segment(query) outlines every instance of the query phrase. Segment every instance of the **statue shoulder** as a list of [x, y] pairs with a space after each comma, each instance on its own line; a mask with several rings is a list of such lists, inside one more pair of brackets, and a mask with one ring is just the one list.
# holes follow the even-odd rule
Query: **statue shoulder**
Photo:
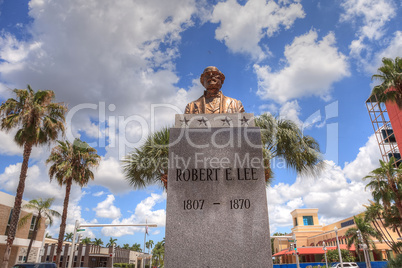
[[185, 114], [195, 114], [200, 113], [200, 108], [203, 102], [202, 103], [204, 96], [203, 94], [201, 97], [196, 100], [189, 103], [187, 105], [185, 109]]
[[234, 98], [228, 97], [224, 95], [223, 96], [223, 101], [226, 114], [227, 112], [234, 113], [240, 113], [245, 112], [244, 107], [241, 102], [241, 101]]

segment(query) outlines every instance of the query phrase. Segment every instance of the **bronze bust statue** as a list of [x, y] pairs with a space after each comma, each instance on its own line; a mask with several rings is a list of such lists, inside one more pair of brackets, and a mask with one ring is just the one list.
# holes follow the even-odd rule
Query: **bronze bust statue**
[[195, 101], [194, 101], [186, 105], [185, 114], [203, 114], [226, 113], [241, 113], [245, 112], [243, 105], [240, 101], [223, 95], [220, 90], [225, 79], [224, 75], [218, 68], [213, 66], [208, 66], [204, 71], [200, 78], [200, 82], [206, 89], [201, 97]]

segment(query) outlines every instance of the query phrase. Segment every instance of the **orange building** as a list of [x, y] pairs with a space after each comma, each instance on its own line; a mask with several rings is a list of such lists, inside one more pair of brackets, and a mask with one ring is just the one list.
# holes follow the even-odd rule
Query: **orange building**
[[[300, 262], [322, 262], [324, 258], [323, 241], [326, 244], [327, 250], [337, 249], [335, 227], [337, 228], [339, 243], [341, 249], [347, 249], [347, 237], [344, 235], [349, 228], [356, 227], [353, 216], [328, 225], [320, 225], [318, 218], [318, 209], [295, 209], [291, 214], [293, 221], [293, 227], [290, 234], [282, 237], [276, 237], [273, 244], [274, 254], [277, 263], [296, 263], [296, 258], [293, 253], [294, 251], [290, 249], [290, 244], [294, 243], [292, 238], [295, 234], [298, 254]], [[370, 250], [370, 260], [377, 261], [388, 259], [394, 254], [387, 244], [374, 239], [376, 250]], [[389, 229], [387, 229], [396, 242], [399, 237], [398, 234]], [[349, 250], [356, 256], [354, 244]]]

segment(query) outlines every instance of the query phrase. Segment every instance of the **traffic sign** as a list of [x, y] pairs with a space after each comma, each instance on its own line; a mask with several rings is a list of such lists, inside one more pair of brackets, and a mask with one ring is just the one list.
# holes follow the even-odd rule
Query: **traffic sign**
[[77, 232], [85, 231], [85, 229], [77, 229]]

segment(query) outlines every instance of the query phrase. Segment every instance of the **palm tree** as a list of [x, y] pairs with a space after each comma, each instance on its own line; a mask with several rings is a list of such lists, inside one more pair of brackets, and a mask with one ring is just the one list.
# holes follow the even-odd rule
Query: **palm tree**
[[156, 132], [148, 137], [144, 144], [138, 150], [137, 148], [123, 159], [123, 168], [127, 181], [136, 189], [140, 189], [145, 187], [149, 184], [160, 183], [167, 189], [168, 159], [169, 131], [168, 127]]
[[109, 247], [114, 245], [117, 241], [117, 239], [113, 239], [111, 236], [110, 239], [108, 243], [107, 242], [106, 247]]
[[130, 249], [130, 245], [128, 244], [123, 244], [123, 249]]
[[390, 208], [392, 202], [396, 207], [400, 215], [402, 215], [402, 191], [399, 189], [402, 189], [402, 165], [395, 167], [395, 158], [391, 157], [388, 163], [381, 160], [379, 160], [380, 164], [380, 167], [370, 172], [368, 176], [364, 177], [364, 179], [370, 179], [371, 181], [367, 186], [373, 190], [373, 196], [374, 200], [378, 202], [381, 200], [383, 203], [386, 210]]
[[349, 238], [348, 239], [347, 245], [348, 249], [350, 248], [352, 244], [354, 244], [356, 249], [356, 252], [358, 252], [358, 246], [360, 243], [358, 238], [357, 231], [360, 230], [363, 241], [368, 247], [370, 250], [370, 247], [374, 249], [376, 248], [374, 241], [370, 238], [373, 237], [377, 239], [381, 242], [382, 238], [380, 234], [377, 230], [374, 229], [366, 219], [361, 216], [354, 216], [354, 221], [356, 225], [356, 227], [349, 228], [344, 235]]
[[64, 134], [64, 127], [66, 107], [62, 104], [53, 102], [55, 95], [53, 91], [49, 90], [39, 90], [35, 93], [28, 84], [28, 89], [14, 89], [13, 91], [16, 95], [17, 99], [11, 98], [1, 104], [0, 108], [1, 130], [9, 131], [12, 129], [19, 128], [14, 138], [15, 142], [23, 148], [23, 158], [17, 190], [8, 233], [2, 267], [7, 268], [12, 247], [16, 232], [20, 212], [30, 156], [33, 146], [42, 145], [56, 139], [60, 131]]
[[387, 265], [387, 268], [398, 268], [402, 267], [402, 254], [398, 254], [394, 259], [390, 259]]
[[260, 127], [263, 147], [263, 153], [265, 168], [265, 178], [268, 184], [273, 176], [270, 166], [270, 160], [276, 157], [280, 157], [285, 160], [287, 168], [290, 168], [301, 174], [317, 175], [324, 167], [324, 162], [321, 161], [321, 155], [318, 142], [313, 138], [309, 136], [305, 136], [297, 125], [297, 124], [290, 120], [277, 118], [270, 114], [267, 113], [262, 115], [255, 119], [256, 126]]
[[147, 248], [148, 250], [148, 254], [149, 252], [150, 245], [148, 241], [145, 243], [146, 250]]
[[66, 191], [63, 206], [63, 211], [58, 240], [56, 263], [60, 263], [60, 257], [62, 249], [63, 238], [65, 232], [67, 215], [69, 199], [71, 188], [73, 182], [77, 183], [80, 187], [86, 186], [90, 179], [94, 180], [94, 175], [91, 169], [96, 167], [99, 165], [100, 157], [95, 149], [91, 147], [86, 143], [77, 138], [72, 144], [67, 141], [63, 142], [58, 140], [59, 145], [53, 148], [49, 157], [46, 161], [47, 164], [52, 163], [49, 169], [50, 181], [55, 178], [60, 186], [66, 185]]
[[148, 250], [148, 254], [149, 253], [149, 249], [153, 249], [152, 248], [154, 244], [154, 241], [153, 240], [149, 240], [148, 243], [148, 248], [147, 246]]
[[104, 244], [102, 240], [100, 239], [95, 238], [93, 244], [97, 246], [100, 246]]
[[48, 233], [46, 233], [45, 238], [52, 238], [52, 236]]
[[[387, 223], [383, 221], [385, 220], [383, 215], [384, 211], [384, 207], [379, 203], [370, 201], [370, 205], [368, 206], [364, 206], [366, 207], [365, 216], [365, 221], [371, 222], [374, 227], [381, 236], [383, 241], [391, 248], [397, 253], [401, 253], [393, 237], [388, 231], [387, 227]], [[399, 235], [398, 226], [394, 225], [392, 229], [397, 232], [398, 232]]]
[[[39, 198], [35, 199], [28, 201], [30, 202], [26, 204], [22, 207], [36, 212], [34, 213], [37, 214], [32, 236], [28, 247], [25, 262], [27, 262], [29, 254], [30, 253], [33, 241], [36, 240], [37, 232], [41, 224], [43, 218], [49, 222], [50, 227], [53, 223], [53, 217], [61, 217], [60, 213], [54, 210], [50, 209], [51, 206], [55, 198], [50, 198], [43, 200]], [[33, 217], [33, 213], [29, 213], [20, 219], [18, 224], [18, 228], [23, 226]]]
[[132, 245], [130, 249], [133, 251], [140, 252], [142, 252], [141, 245], [137, 243], [136, 243]]
[[381, 84], [374, 87], [372, 91], [371, 95], [376, 95], [380, 102], [388, 102], [386, 101], [396, 102], [400, 109], [402, 108], [402, 58], [396, 57], [394, 61], [389, 58], [383, 58], [382, 61], [383, 65], [378, 70], [379, 74], [372, 75], [372, 79], [376, 79], [381, 81]]
[[156, 258], [156, 266], [158, 266], [158, 267], [163, 264], [164, 254], [165, 250], [163, 241], [156, 243], [154, 249], [152, 251], [153, 256]]
[[81, 240], [81, 244], [87, 245], [92, 243], [91, 239], [88, 237], [85, 238]]
[[65, 241], [72, 241], [73, 237], [73, 233], [71, 231], [70, 233], [66, 233], [64, 239], [65, 237]]

